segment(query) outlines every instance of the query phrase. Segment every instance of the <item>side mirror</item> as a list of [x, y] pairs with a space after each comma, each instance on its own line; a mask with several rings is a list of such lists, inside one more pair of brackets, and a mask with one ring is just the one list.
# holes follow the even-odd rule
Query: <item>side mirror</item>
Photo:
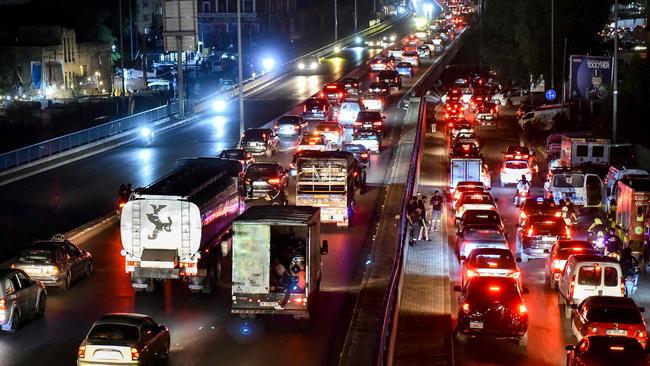
[[543, 253], [548, 254], [550, 253], [550, 250], [549, 249], [545, 249], [544, 248]]
[[383, 116], [382, 115], [382, 119], [385, 119], [387, 117]]
[[167, 327], [163, 325], [159, 325], [159, 331], [166, 331], [167, 329]]
[[455, 285], [454, 287], [454, 291], [457, 292], [461, 292], [463, 291], [461, 286], [459, 285]]
[[530, 292], [528, 288], [524, 287], [522, 290], [522, 294], [525, 295], [529, 294]]
[[577, 304], [572, 304], [570, 305], [571, 309], [577, 309], [578, 308]]
[[639, 307], [639, 311], [643, 313], [644, 311], [645, 313], [645, 307]]
[[461, 255], [460, 258], [461, 261], [463, 261], [467, 259], [465, 255]]
[[521, 257], [516, 257], [515, 260], [517, 263], [521, 263], [522, 261]]
[[321, 249], [320, 250], [321, 255], [325, 255], [328, 254], [329, 247], [328, 242], [327, 240], [323, 240]]
[[573, 345], [567, 344], [569, 345], [565, 345], [565, 350], [568, 351], [573, 351], [575, 350], [575, 346]]

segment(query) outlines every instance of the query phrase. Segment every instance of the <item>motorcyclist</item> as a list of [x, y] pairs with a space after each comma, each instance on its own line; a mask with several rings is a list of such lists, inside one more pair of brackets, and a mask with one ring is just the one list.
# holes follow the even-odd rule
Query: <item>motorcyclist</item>
[[620, 261], [619, 262], [622, 270], [623, 278], [630, 276], [634, 277], [634, 287], [636, 288], [638, 282], [639, 264], [638, 260], [633, 256], [631, 248], [627, 247], [627, 248], [622, 249]]
[[576, 212], [571, 209], [571, 204], [569, 200], [567, 199], [566, 203], [561, 207], [561, 215], [567, 225], [571, 225], [576, 222], [577, 222], [577, 217], [575, 213]]
[[528, 193], [530, 189], [530, 182], [527, 180], [526, 175], [522, 175], [522, 178], [518, 183], [517, 182], [515, 200], [521, 191], [522, 192]]
[[610, 227], [609, 230], [608, 234], [605, 239], [605, 243], [604, 243], [606, 251], [606, 254], [613, 253], [619, 253], [620, 251], [623, 247], [621, 239], [616, 235], [615, 229]]
[[595, 237], [596, 238], [605, 237], [605, 233], [607, 233], [607, 228], [602, 221], [603, 220], [599, 217], [597, 215], [594, 219], [593, 223], [591, 224], [587, 230], [588, 233], [594, 235]]

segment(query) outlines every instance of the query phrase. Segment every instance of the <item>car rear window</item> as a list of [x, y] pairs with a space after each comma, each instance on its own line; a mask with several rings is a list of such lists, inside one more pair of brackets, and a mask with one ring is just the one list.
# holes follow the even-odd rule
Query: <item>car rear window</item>
[[463, 197], [461, 201], [461, 204], [492, 204], [493, 202], [492, 197], [489, 195], [477, 194], [465, 194], [467, 195], [463, 195]]
[[361, 153], [359, 152], [364, 152], [366, 151], [365, 147], [364, 147], [360, 145], [343, 145], [342, 150], [343, 151], [354, 152]]
[[380, 113], [378, 112], [374, 112], [362, 111], [358, 113], [357, 119], [360, 120], [378, 120], [382, 119]]
[[384, 70], [379, 73], [378, 78], [380, 79], [393, 78], [397, 76], [397, 74], [395, 71], [391, 70]]
[[476, 254], [473, 259], [473, 263], [480, 268], [492, 268], [511, 269], [515, 269], [516, 267], [514, 259], [511, 254], [504, 251], [504, 254]]
[[618, 270], [614, 267], [607, 266], [606, 268], [605, 266], [604, 277], [604, 285], [609, 287], [618, 286], [618, 281], [619, 277]]
[[221, 156], [222, 158], [233, 159], [242, 159], [245, 157], [243, 151], [233, 150], [228, 150], [226, 151], [222, 151]]
[[516, 286], [517, 286], [515, 281], [504, 281], [499, 278], [489, 277], [478, 277], [471, 281], [471, 282], [467, 292], [466, 301], [471, 304], [487, 304], [500, 303], [505, 305], [509, 305], [521, 301], [521, 299]]
[[276, 173], [276, 167], [272, 165], [266, 164], [253, 164], [248, 168], [246, 172], [246, 176], [255, 175], [265, 175], [263, 176], [271, 175]]
[[501, 223], [498, 213], [494, 211], [489, 211], [485, 211], [475, 212], [470, 211], [465, 213], [463, 216], [463, 222], [466, 224], [487, 224], [500, 225]]
[[531, 223], [538, 235], [545, 235], [562, 236], [566, 235], [565, 227], [567, 227], [563, 221], [551, 220], [541, 220], [539, 221], [534, 221]]
[[244, 139], [265, 139], [269, 136], [268, 135], [267, 131], [260, 129], [251, 129], [244, 132]]
[[121, 324], [98, 324], [93, 327], [88, 335], [88, 340], [95, 341], [118, 341], [137, 342], [139, 339], [139, 330], [136, 326]]
[[278, 120], [278, 124], [281, 125], [296, 125], [300, 123], [300, 122], [299, 118], [295, 117], [282, 117]]
[[524, 161], [509, 161], [505, 163], [505, 168], [512, 169], [527, 169], [528, 167], [528, 163]]
[[310, 99], [305, 102], [306, 108], [310, 109], [317, 108], [321, 108], [326, 105], [325, 101], [317, 99]]
[[577, 281], [579, 285], [590, 286], [600, 286], [601, 282], [602, 267], [598, 266], [584, 266], [579, 268]]
[[637, 324], [642, 323], [642, 318], [638, 310], [627, 306], [605, 305], [607, 306], [593, 306], [588, 308], [587, 315], [589, 322], [625, 323], [630, 324]]
[[464, 240], [479, 241], [483, 240], [486, 241], [505, 241], [505, 237], [503, 233], [497, 230], [483, 229], [469, 228], [464, 230], [463, 237]]
[[358, 111], [361, 109], [358, 102], [345, 102], [341, 104], [341, 110], [344, 111], [349, 110], [354, 111]]
[[23, 250], [19, 256], [18, 261], [22, 263], [39, 264], [49, 264], [53, 263], [54, 257], [54, 251], [44, 250]]

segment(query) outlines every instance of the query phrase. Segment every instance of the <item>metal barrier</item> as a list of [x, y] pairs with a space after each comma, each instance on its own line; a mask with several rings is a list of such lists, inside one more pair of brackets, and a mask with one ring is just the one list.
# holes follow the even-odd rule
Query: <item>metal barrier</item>
[[168, 105], [159, 107], [79, 131], [58, 137], [25, 147], [1, 154], [0, 155], [0, 171], [3, 171], [38, 160], [85, 145], [112, 137], [135, 129], [170, 116], [178, 112], [178, 101]]
[[393, 319], [396, 313], [398, 300], [399, 288], [399, 283], [404, 261], [404, 249], [409, 240], [408, 235], [407, 206], [410, 198], [415, 191], [422, 153], [421, 148], [422, 137], [426, 120], [425, 116], [426, 110], [426, 103], [423, 97], [421, 99], [418, 114], [418, 122], [414, 142], [413, 153], [410, 160], [400, 214], [398, 241], [390, 276], [389, 291], [382, 304], [383, 312], [381, 335], [378, 341], [378, 352], [375, 362], [376, 366], [386, 365], [388, 357], [388, 346], [391, 336], [391, 330], [393, 326]]

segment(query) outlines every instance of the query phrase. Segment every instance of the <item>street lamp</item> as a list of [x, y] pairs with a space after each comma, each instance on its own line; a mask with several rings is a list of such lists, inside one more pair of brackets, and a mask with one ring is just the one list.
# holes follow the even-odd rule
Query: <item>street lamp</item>
[[241, 12], [241, 0], [237, 0], [237, 25], [238, 47], [238, 81], [239, 107], [240, 129], [240, 136], [244, 134], [245, 129], [244, 120], [244, 112], [243, 89], [243, 64], [242, 45]]
[[612, 66], [613, 78], [613, 104], [612, 108], [613, 116], [612, 141], [615, 145], [617, 142], [617, 118], [618, 96], [618, 78], [617, 74], [618, 44], [618, 0], [614, 0], [614, 54]]
[[334, 34], [335, 42], [338, 41], [338, 15], [337, 0], [334, 0]]

